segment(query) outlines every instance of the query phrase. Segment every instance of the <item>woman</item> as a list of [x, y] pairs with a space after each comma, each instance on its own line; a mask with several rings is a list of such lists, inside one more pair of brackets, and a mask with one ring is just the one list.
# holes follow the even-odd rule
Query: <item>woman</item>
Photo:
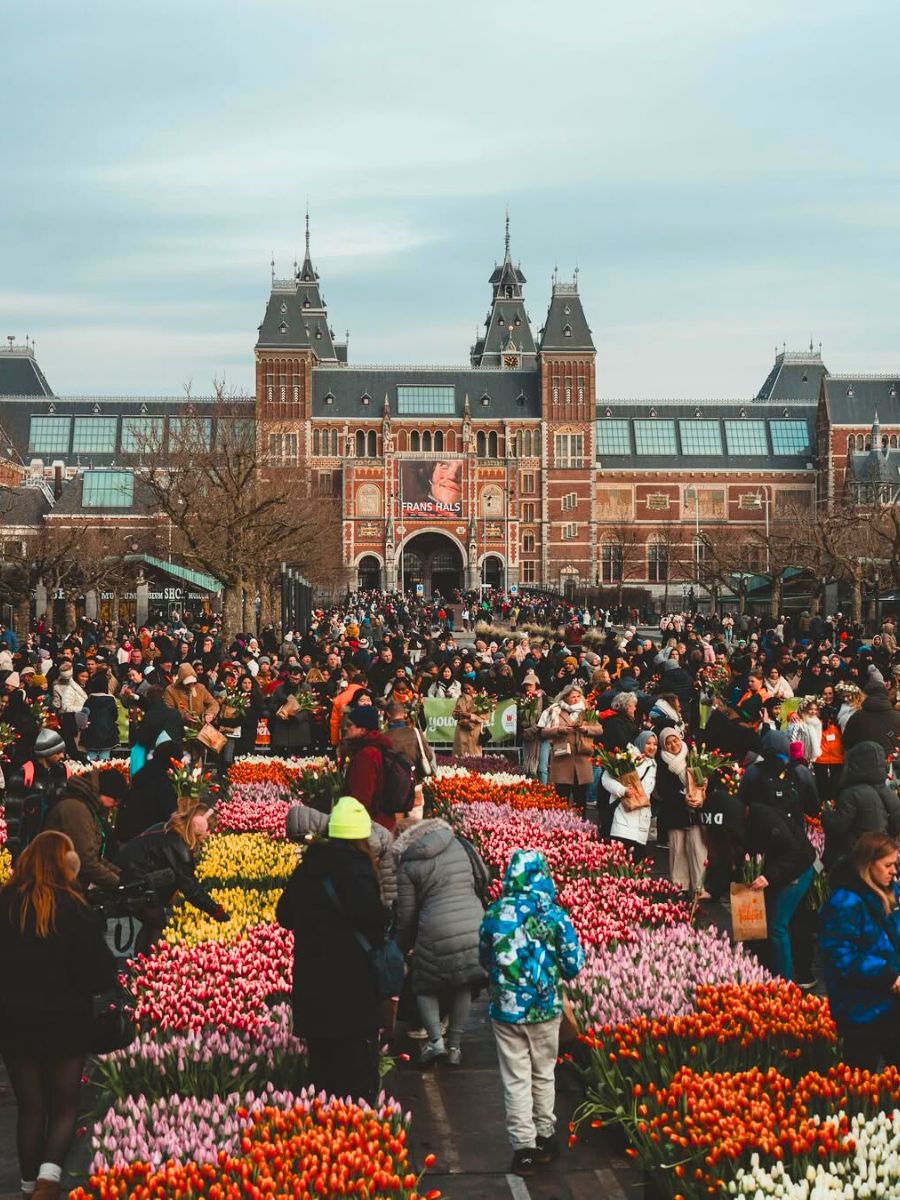
[[559, 700], [547, 710], [546, 721], [540, 718], [544, 737], [550, 741], [551, 747], [549, 782], [554, 785], [558, 794], [580, 810], [584, 810], [587, 786], [593, 781], [592, 757], [594, 750], [594, 740], [602, 735], [602, 726], [585, 721], [586, 706], [583, 692], [579, 686], [568, 686], [562, 693]]
[[837, 859], [851, 851], [859, 836], [866, 833], [900, 835], [900, 800], [895, 789], [887, 783], [887, 763], [883, 747], [877, 741], [859, 742], [846, 752], [844, 772], [840, 780], [835, 805], [823, 809], [821, 818], [825, 834], [825, 863], [830, 867]]
[[[622, 799], [632, 793], [632, 788], [604, 771], [601, 778], [601, 785], [608, 796], [613, 811], [610, 838], [623, 844], [629, 849], [635, 862], [641, 862], [645, 857], [651, 822], [651, 808], [649, 804], [643, 807], [627, 809]], [[648, 799], [652, 796], [656, 785], [658, 740], [655, 731], [643, 730], [629, 746], [639, 758], [636, 774]]]
[[111, 750], [119, 744], [118, 709], [115, 698], [109, 694], [108, 675], [99, 669], [87, 682], [87, 698], [81, 712], [76, 715], [76, 723], [81, 729], [80, 741], [90, 763], [109, 759]]
[[475, 712], [476, 686], [471, 680], [465, 680], [462, 685], [462, 692], [455, 705], [452, 716], [456, 723], [453, 747], [454, 755], [461, 756], [480, 757], [482, 753], [481, 735], [485, 722], [485, 716]]
[[[428, 1039], [419, 1054], [422, 1066], [446, 1056], [449, 1065], [458, 1066], [461, 1062], [461, 1042], [469, 1017], [473, 987], [486, 982], [486, 976], [479, 964], [479, 930], [485, 912], [477, 892], [486, 890], [491, 876], [473, 849], [468, 851], [445, 821], [431, 818], [412, 825], [398, 837], [393, 848], [397, 861], [398, 914], [397, 941], [403, 951], [413, 951], [411, 982]], [[448, 1036], [446, 1045], [441, 1032], [441, 997], [449, 1010]]]
[[438, 679], [429, 686], [427, 693], [429, 698], [442, 699], [458, 699], [462, 691], [459, 681], [454, 678], [453, 672], [449, 665], [445, 665], [441, 670]]
[[838, 720], [837, 700], [833, 689], [830, 685], [823, 690], [820, 714], [822, 725], [821, 751], [812, 766], [818, 793], [823, 802], [829, 804], [836, 799], [838, 784], [844, 763], [844, 754], [842, 733]]
[[656, 789], [659, 802], [659, 821], [668, 830], [670, 878], [685, 892], [692, 895], [703, 894], [706, 853], [698, 805], [687, 801], [687, 762], [688, 748], [674, 728], [665, 728], [659, 736], [661, 763], [657, 772]]
[[119, 856], [124, 882], [138, 881], [154, 871], [169, 870], [174, 879], [170, 886], [155, 889], [159, 904], [143, 916], [145, 926], [139, 949], [145, 949], [154, 944], [161, 935], [168, 915], [167, 909], [178, 892], [188, 903], [219, 922], [227, 922], [230, 914], [212, 898], [196, 877], [196, 861], [204, 844], [212, 830], [212, 807], [200, 801], [180, 801], [179, 806], [162, 829], [152, 827], [124, 847]]
[[842, 1061], [861, 1069], [877, 1071], [883, 1061], [886, 1066], [900, 1066], [900, 890], [897, 883], [897, 846], [893, 839], [881, 833], [865, 833], [859, 839], [849, 856], [837, 864], [831, 876], [832, 891], [821, 912], [819, 943], [823, 961], [829, 1004], [843, 1042]]
[[387, 913], [380, 900], [379, 885], [368, 844], [372, 828], [371, 817], [354, 797], [341, 797], [330, 814], [327, 839], [316, 840], [307, 849], [278, 902], [276, 913], [278, 923], [294, 933], [293, 1018], [295, 1033], [307, 1040], [309, 1080], [316, 1089], [340, 1097], [361, 1098], [373, 1105], [378, 1091], [379, 1033], [382, 1023], [382, 1007], [370, 958], [361, 941], [375, 948], [383, 946]]
[[541, 737], [538, 722], [545, 708], [546, 700], [545, 694], [541, 689], [537, 674], [533, 671], [529, 671], [523, 676], [518, 708], [520, 726], [523, 738], [523, 768], [526, 775], [533, 778], [538, 776], [540, 764]]
[[817, 697], [811, 696], [802, 699], [794, 712], [790, 715], [786, 732], [792, 742], [799, 742], [802, 747], [802, 761], [809, 766], [819, 757], [822, 747], [822, 723], [819, 713], [819, 703]]
[[92, 997], [115, 986], [117, 966], [105, 942], [103, 925], [86, 903], [75, 882], [81, 865], [70, 838], [60, 832], [41, 832], [19, 857], [14, 875], [0, 892], [0, 1048], [18, 1105], [17, 1139], [22, 1194], [37, 1200], [57, 1200], [66, 1153], [72, 1141], [79, 1109], [80, 1083], [92, 1036]]
[[237, 688], [246, 706], [246, 713], [238, 719], [239, 736], [235, 745], [235, 757], [253, 754], [255, 750], [259, 721], [266, 713], [266, 704], [258, 681], [249, 675], [242, 675], [238, 682]]

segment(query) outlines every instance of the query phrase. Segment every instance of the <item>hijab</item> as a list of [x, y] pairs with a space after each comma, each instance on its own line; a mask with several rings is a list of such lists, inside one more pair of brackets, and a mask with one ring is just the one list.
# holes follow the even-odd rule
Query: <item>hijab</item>
[[[669, 769], [682, 783], [686, 783], [687, 761], [688, 748], [676, 729], [670, 727], [662, 730], [659, 736], [660, 756]], [[670, 736], [678, 737], [681, 742], [681, 747], [678, 753], [674, 754], [665, 749], [666, 742]]]

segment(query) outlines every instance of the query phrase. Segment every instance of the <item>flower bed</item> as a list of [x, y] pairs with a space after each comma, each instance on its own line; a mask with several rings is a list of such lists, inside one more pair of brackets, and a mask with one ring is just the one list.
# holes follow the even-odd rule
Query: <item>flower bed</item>
[[228, 921], [220, 922], [193, 906], [183, 905], [176, 907], [163, 933], [164, 941], [170, 945], [184, 944], [190, 946], [214, 942], [231, 942], [243, 936], [248, 930], [274, 922], [276, 905], [283, 886], [272, 887], [212, 887], [209, 893], [214, 902], [221, 905], [229, 915]]
[[559, 797], [554, 789], [516, 774], [475, 774], [462, 767], [439, 767], [435, 777], [429, 780], [427, 786], [433, 805], [438, 806], [479, 802], [509, 806], [516, 809], [547, 809], [568, 810], [567, 802]]
[[258, 782], [254, 783], [234, 783], [230, 785], [228, 795], [216, 805], [218, 831], [236, 833], [261, 833], [270, 838], [284, 839], [286, 818], [291, 804], [291, 792], [281, 784], [273, 782]]
[[224, 833], [213, 836], [205, 845], [197, 867], [198, 879], [215, 881], [220, 887], [238, 887], [253, 883], [265, 882], [270, 885], [283, 883], [294, 870], [298, 859], [297, 849], [291, 844], [279, 843], [262, 833], [246, 833], [240, 834]]
[[248, 755], [237, 759], [228, 769], [227, 777], [229, 784], [264, 783], [272, 783], [289, 789], [305, 772], [323, 771], [332, 769], [334, 764], [328, 759], [322, 756], [302, 758], [287, 758], [276, 756]]

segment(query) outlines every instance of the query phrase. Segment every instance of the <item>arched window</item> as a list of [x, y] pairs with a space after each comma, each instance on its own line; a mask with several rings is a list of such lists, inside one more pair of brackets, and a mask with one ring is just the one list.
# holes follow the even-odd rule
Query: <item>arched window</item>
[[432, 448], [432, 436], [430, 431], [425, 431], [422, 435], [422, 452], [431, 452]]
[[316, 428], [313, 433], [313, 454], [317, 456], [320, 454], [320, 431]]
[[848, 436], [847, 447], [848, 454], [853, 454], [856, 450], [856, 441], [857, 443], [856, 435], [852, 434]]
[[668, 577], [668, 548], [663, 542], [651, 541], [647, 548], [647, 577], [650, 582], [659, 583], [665, 583]]
[[523, 553], [533, 553], [535, 549], [535, 535], [531, 532], [524, 532], [522, 540], [522, 547]]
[[492, 432], [488, 434], [487, 445], [487, 457], [492, 458], [498, 458], [498, 436], [496, 432]]
[[413, 431], [410, 436], [410, 450], [414, 452], [420, 451], [420, 436], [418, 431]]
[[865, 440], [865, 450], [868, 451], [872, 450], [871, 436], [867, 436]]
[[454, 431], [451, 430], [446, 433], [446, 447], [447, 451], [454, 451], [456, 448], [456, 435]]
[[375, 431], [369, 431], [367, 435], [367, 456], [371, 458], [377, 457], [377, 435]]
[[434, 434], [434, 442], [433, 447], [435, 452], [443, 452], [444, 448], [444, 435], [442, 431], [436, 431]]
[[486, 434], [482, 431], [478, 431], [476, 439], [476, 451], [477, 457], [483, 458], [486, 457], [487, 451], [486, 447], [487, 443]]
[[621, 581], [623, 577], [623, 548], [620, 542], [604, 542], [601, 546], [601, 578], [603, 583], [616, 583]]
[[338, 433], [337, 429], [331, 429], [331, 457], [338, 457]]
[[900, 446], [900, 442], [897, 435], [890, 435], [890, 448], [897, 448]]
[[523, 438], [526, 457], [532, 457], [534, 452], [533, 449], [533, 434], [531, 430], [523, 431]]
[[360, 458], [365, 457], [366, 452], [365, 437], [365, 433], [360, 430], [356, 432], [355, 439], [355, 449], [356, 457]]
[[400, 430], [397, 435], [397, 447], [399, 451], [406, 451], [409, 449], [407, 432], [404, 430]]

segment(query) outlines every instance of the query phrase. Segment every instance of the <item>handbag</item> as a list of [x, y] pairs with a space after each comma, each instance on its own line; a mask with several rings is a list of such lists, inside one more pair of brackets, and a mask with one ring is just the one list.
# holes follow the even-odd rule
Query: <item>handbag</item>
[[137, 1039], [138, 1031], [134, 1018], [133, 998], [125, 989], [118, 985], [108, 991], [95, 995], [92, 1000], [92, 1018], [89, 1050], [94, 1054], [106, 1054], [127, 1048]]
[[[372, 972], [378, 997], [383, 1002], [391, 1002], [395, 1007], [403, 986], [405, 974], [405, 958], [394, 937], [395, 916], [392, 914], [390, 926], [386, 934], [383, 946], [374, 948], [363, 933], [354, 927], [352, 929], [354, 937], [368, 959]], [[342, 915], [346, 915], [331, 879], [326, 877], [323, 881], [323, 888], [334, 906]]]

